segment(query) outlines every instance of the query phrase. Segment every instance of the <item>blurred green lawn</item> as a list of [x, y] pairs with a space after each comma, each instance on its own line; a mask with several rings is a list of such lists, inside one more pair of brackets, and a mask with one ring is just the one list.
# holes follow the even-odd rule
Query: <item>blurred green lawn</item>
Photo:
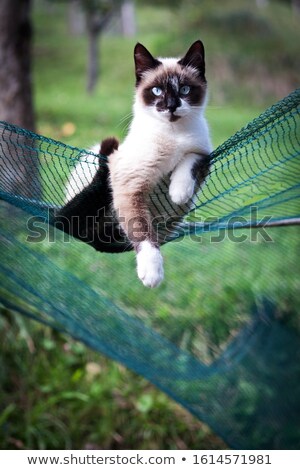
[[[101, 40], [101, 77], [94, 94], [90, 96], [85, 92], [86, 40], [83, 36], [70, 37], [67, 29], [65, 7], [59, 3], [49, 10], [37, 2], [34, 14], [35, 37], [34, 56], [34, 76], [37, 129], [39, 133], [79, 147], [88, 147], [110, 134], [123, 138], [130, 120], [134, 83], [132, 50], [137, 40], [143, 43], [155, 54], [163, 56], [183, 54], [191, 42], [198, 38], [203, 39], [206, 48], [207, 72], [210, 94], [207, 116], [210, 124], [214, 145], [218, 145], [270, 105], [293, 90], [299, 73], [294, 59], [299, 42], [298, 24], [287, 7], [275, 3], [263, 10], [255, 9], [251, 1], [240, 2], [233, 0], [222, 3], [222, 9], [217, 7], [218, 2], [206, 1], [201, 2], [185, 1], [180, 11], [139, 6], [137, 13], [138, 33], [136, 38], [124, 38], [109, 32]], [[47, 449], [69, 448], [136, 449], [205, 449], [224, 448], [224, 443], [213, 434], [205, 424], [199, 422], [142, 378], [63, 335], [6, 311], [0, 319], [0, 339], [3, 347], [0, 362], [0, 383], [2, 410], [0, 414], [0, 448]], [[228, 318], [231, 317], [231, 327], [236, 326], [235, 318], [239, 318], [253, 301], [260, 283], [268, 280], [269, 265], [262, 269], [256, 263], [263, 248], [257, 244], [252, 263], [244, 277], [245, 269], [241, 263], [233, 271], [229, 254], [227, 270], [233, 272], [224, 292], [220, 290], [217, 282], [214, 299], [202, 306], [201, 322], [216, 343], [221, 342], [228, 336]], [[201, 304], [201, 294], [191, 275], [194, 260], [190, 258], [189, 267], [179, 270], [186, 283], [186, 296], [170, 298], [162, 293], [158, 300], [151, 291], [142, 299], [148, 310], [156, 313], [161, 321], [166, 317], [165, 329], [170, 329], [169, 316], [170, 307], [177, 322], [182, 322], [182, 329], [191, 319], [187, 307], [190, 297]], [[110, 274], [111, 263], [107, 263], [105, 276], [116, 278], [118, 296], [128, 309], [140, 299], [134, 292], [128, 294], [128, 285], [121, 282], [125, 267], [120, 265], [119, 278], [116, 267]], [[280, 275], [280, 253], [285, 252], [289, 233], [281, 231], [276, 260], [269, 259], [276, 277], [272, 294], [278, 292], [282, 283]], [[207, 268], [218, 263], [219, 252], [205, 246]], [[88, 268], [91, 256], [79, 262], [86, 276], [94, 276]], [[296, 252], [298, 244], [295, 237], [289, 241], [290, 257]], [[167, 256], [176, 258], [176, 244], [167, 248]], [[296, 302], [288, 288], [283, 302]], [[94, 262], [93, 270], [106, 264], [105, 258]], [[251, 278], [257, 278], [251, 292], [246, 291]], [[283, 281], [292, 287], [293, 272]], [[240, 286], [239, 293], [232, 289], [238, 281]], [[63, 259], [63, 263], [72, 265], [72, 260]], [[203, 286], [206, 281], [203, 268]], [[290, 310], [285, 304], [283, 311]]]

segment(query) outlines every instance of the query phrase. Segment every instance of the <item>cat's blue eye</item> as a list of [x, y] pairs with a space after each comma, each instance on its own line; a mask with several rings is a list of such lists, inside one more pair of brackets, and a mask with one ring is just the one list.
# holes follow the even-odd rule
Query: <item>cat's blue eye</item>
[[152, 93], [156, 96], [159, 97], [157, 96], [161, 96], [162, 92], [162, 89], [158, 87], [153, 87], [152, 89]]
[[186, 85], [184, 87], [183, 85], [180, 89], [180, 94], [184, 95], [188, 95], [189, 94], [191, 89], [190, 86]]

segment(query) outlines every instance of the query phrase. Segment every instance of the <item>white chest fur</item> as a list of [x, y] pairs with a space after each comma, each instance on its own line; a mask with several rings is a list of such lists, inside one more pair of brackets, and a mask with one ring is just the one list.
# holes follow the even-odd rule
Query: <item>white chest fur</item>
[[135, 104], [135, 114], [128, 134], [118, 151], [110, 157], [110, 166], [112, 185], [117, 184], [122, 178], [123, 182], [131, 187], [139, 179], [156, 184], [162, 177], [171, 172], [188, 154], [208, 154], [211, 150], [211, 146], [208, 128], [205, 118], [199, 108], [191, 111], [188, 115], [181, 117], [175, 122], [171, 122], [155, 111], [142, 109], [139, 105]]

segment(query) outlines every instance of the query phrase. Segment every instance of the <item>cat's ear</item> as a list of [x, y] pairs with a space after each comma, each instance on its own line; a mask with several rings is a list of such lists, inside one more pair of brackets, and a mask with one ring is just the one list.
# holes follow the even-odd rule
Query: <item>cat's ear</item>
[[161, 62], [153, 57], [149, 51], [141, 44], [137, 43], [134, 50], [135, 71], [136, 75], [136, 83], [138, 84], [140, 81], [144, 72], [148, 70], [156, 68], [157, 66], [161, 64]]
[[180, 60], [177, 62], [181, 65], [184, 66], [191, 66], [197, 70], [200, 76], [204, 79], [205, 79], [205, 56], [203, 43], [199, 40], [196, 40], [191, 46], [184, 57]]

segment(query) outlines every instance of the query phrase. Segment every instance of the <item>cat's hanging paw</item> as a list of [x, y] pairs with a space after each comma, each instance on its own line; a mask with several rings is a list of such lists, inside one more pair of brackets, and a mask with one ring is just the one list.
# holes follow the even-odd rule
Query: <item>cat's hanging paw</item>
[[137, 270], [138, 276], [145, 286], [153, 288], [158, 286], [162, 281], [164, 277], [163, 263], [163, 259], [159, 249], [151, 244], [149, 241], [144, 241], [140, 243], [139, 248], [137, 255]]
[[187, 178], [182, 178], [174, 177], [171, 181], [169, 188], [169, 194], [172, 201], [173, 202], [178, 205], [185, 204], [193, 197], [195, 188], [195, 180], [190, 176]]

